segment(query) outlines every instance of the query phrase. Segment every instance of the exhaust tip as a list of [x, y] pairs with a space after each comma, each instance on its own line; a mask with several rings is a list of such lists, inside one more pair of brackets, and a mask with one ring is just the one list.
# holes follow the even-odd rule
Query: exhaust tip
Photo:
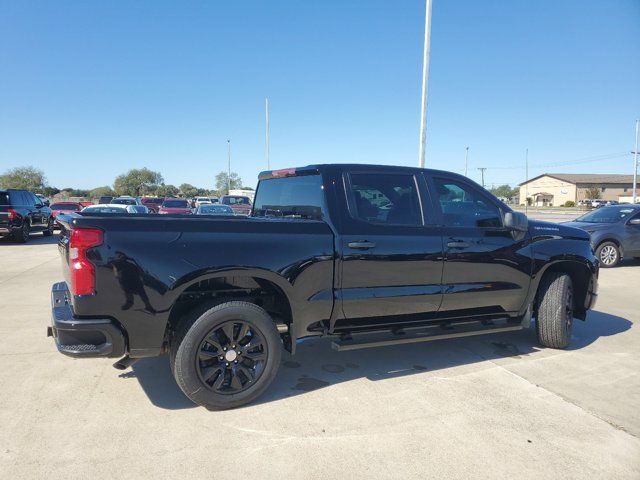
[[113, 367], [119, 370], [125, 370], [132, 365], [138, 360], [130, 357], [127, 355], [122, 358], [113, 364]]

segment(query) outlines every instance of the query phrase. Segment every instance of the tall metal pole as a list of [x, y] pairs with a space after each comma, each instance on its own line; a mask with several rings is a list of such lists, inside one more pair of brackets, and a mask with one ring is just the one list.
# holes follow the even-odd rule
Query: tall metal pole
[[465, 162], [464, 175], [467, 176], [468, 176], [468, 155], [469, 149], [468, 145], [465, 149]]
[[425, 165], [426, 130], [427, 108], [428, 75], [429, 73], [430, 41], [431, 22], [432, 0], [426, 0], [425, 29], [423, 56], [423, 70], [421, 106], [420, 140], [419, 145], [419, 167], [424, 169]]
[[270, 133], [269, 128], [270, 130], [269, 123], [269, 99], [265, 97], [265, 108], [266, 126], [265, 149], [265, 155], [266, 159], [267, 169], [270, 170], [269, 145], [269, 137]]
[[525, 153], [525, 200], [524, 198], [525, 205], [525, 214], [528, 213], [528, 182], [529, 178], [528, 171], [528, 148], [526, 148]]
[[230, 177], [231, 169], [231, 156], [230, 139], [227, 140], [228, 150], [228, 172], [227, 170], [228, 178], [228, 189], [227, 194], [230, 194], [231, 181]]
[[633, 190], [632, 203], [634, 204], [636, 203], [637, 195], [636, 189], [637, 187], [637, 174], [638, 160], [637, 162], [638, 151], [640, 120], [637, 119], [635, 126], [635, 148], [633, 153], [634, 155], [634, 160], [633, 183]]
[[484, 174], [484, 173], [487, 168], [485, 167], [480, 167], [477, 169], [481, 171], [482, 185], [483, 189], [485, 187]]

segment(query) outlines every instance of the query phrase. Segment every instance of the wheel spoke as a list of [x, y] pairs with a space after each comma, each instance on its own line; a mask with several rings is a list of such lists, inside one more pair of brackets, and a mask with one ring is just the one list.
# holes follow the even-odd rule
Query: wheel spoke
[[235, 340], [234, 334], [235, 324], [232, 322], [230, 322], [225, 324], [221, 327], [229, 342], [234, 342]]
[[213, 358], [217, 358], [219, 354], [218, 352], [214, 352], [207, 350], [203, 349], [199, 352], [200, 358], [202, 360], [208, 360]]
[[251, 350], [256, 348], [262, 346], [263, 343], [261, 338], [258, 336], [253, 336], [249, 342], [244, 346], [245, 351]]
[[205, 343], [208, 343], [214, 347], [215, 347], [218, 352], [222, 352], [223, 348], [221, 344], [216, 337], [215, 332], [211, 334], [205, 339]]
[[205, 368], [205, 372], [203, 376], [205, 382], [207, 383], [211, 380], [218, 374], [219, 374], [219, 379], [220, 377], [224, 378], [224, 368], [220, 366], [216, 366], [212, 367], [207, 370]]
[[250, 330], [250, 326], [246, 323], [242, 323], [241, 326], [240, 331], [238, 335], [237, 341], [240, 342], [247, 336]]
[[244, 356], [250, 359], [255, 363], [266, 359], [266, 352], [262, 351], [259, 351], [255, 352], [245, 352]]
[[231, 389], [238, 390], [242, 389], [243, 386], [241, 382], [236, 373], [232, 370], [230, 373], [231, 377], [229, 386]]
[[215, 390], [220, 390], [225, 380], [226, 375], [226, 371], [224, 369], [220, 369], [222, 370], [220, 374], [215, 381], [212, 386]]

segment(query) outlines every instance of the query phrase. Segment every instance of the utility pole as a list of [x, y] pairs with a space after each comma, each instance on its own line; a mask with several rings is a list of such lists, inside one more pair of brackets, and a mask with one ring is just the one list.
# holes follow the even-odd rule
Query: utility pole
[[638, 153], [639, 132], [640, 120], [637, 119], [635, 123], [635, 148], [633, 153], [634, 157], [633, 182], [633, 186], [632, 203], [635, 205], [637, 197], [636, 189], [637, 187], [637, 171], [638, 163], [637, 159]]
[[468, 176], [468, 155], [469, 149], [468, 145], [465, 149], [465, 162], [464, 175], [467, 176]]
[[265, 153], [267, 168], [267, 170], [270, 170], [269, 146], [269, 137], [270, 133], [269, 126], [269, 101], [268, 96], [265, 100], [265, 108], [266, 126], [265, 149]]
[[428, 75], [429, 73], [430, 41], [431, 22], [432, 0], [426, 0], [425, 29], [423, 59], [421, 106], [420, 139], [419, 146], [419, 167], [424, 169], [425, 165], [426, 130], [427, 108]]
[[484, 174], [484, 173], [487, 168], [485, 167], [480, 167], [477, 169], [481, 172], [482, 184], [483, 189], [485, 187]]
[[231, 154], [230, 139], [227, 140], [228, 152], [228, 172], [227, 170], [228, 176], [228, 189], [227, 194], [230, 194], [231, 181], [230, 177], [231, 169]]

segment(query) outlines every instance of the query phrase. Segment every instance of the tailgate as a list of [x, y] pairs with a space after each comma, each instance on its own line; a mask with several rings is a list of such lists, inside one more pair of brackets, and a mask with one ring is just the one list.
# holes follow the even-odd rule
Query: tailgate
[[71, 217], [69, 215], [61, 214], [56, 217], [56, 220], [61, 227], [60, 238], [59, 236], [58, 246], [64, 278], [68, 288], [71, 289], [70, 282], [69, 253], [69, 246], [70, 224]]

